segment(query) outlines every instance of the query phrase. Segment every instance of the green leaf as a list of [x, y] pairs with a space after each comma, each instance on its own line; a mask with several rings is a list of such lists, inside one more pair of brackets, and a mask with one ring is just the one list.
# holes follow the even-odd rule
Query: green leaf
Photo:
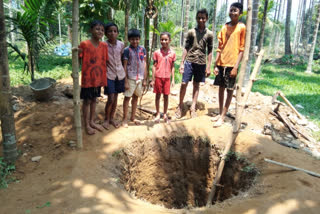
[[36, 208], [40, 208], [49, 207], [51, 206], [51, 202], [47, 202], [41, 206], [37, 206]]

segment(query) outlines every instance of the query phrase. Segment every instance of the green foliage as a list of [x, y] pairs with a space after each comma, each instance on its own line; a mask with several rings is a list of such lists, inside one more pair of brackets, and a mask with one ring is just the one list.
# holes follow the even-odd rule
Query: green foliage
[[10, 183], [16, 180], [12, 178], [10, 178], [11, 173], [14, 171], [15, 171], [15, 165], [11, 164], [7, 164], [6, 161], [5, 163], [3, 157], [0, 157], [0, 189], [7, 188], [9, 183]]
[[[294, 105], [299, 104], [305, 108], [299, 110], [299, 112], [307, 116], [319, 126], [320, 126], [320, 108], [319, 110], [320, 102], [320, 75], [319, 77], [320, 69], [320, 65], [315, 63], [313, 66], [313, 74], [309, 74], [305, 73], [307, 65], [305, 64], [297, 64], [291, 67], [286, 64], [280, 65], [267, 64], [263, 65], [261, 69], [261, 73], [257, 78], [262, 79], [254, 83], [252, 91], [261, 93], [265, 95], [272, 96], [274, 95], [276, 91], [281, 90], [285, 95], [290, 102]], [[315, 133], [315, 135], [320, 137], [320, 133]]]
[[157, 35], [160, 36], [160, 33], [163, 32], [168, 32], [172, 35], [171, 36], [172, 41], [176, 35], [182, 31], [182, 29], [181, 27], [177, 27], [171, 20], [166, 21], [168, 22], [163, 22], [159, 23], [158, 28], [156, 29], [155, 30], [154, 26], [151, 26], [152, 31], [154, 30]]

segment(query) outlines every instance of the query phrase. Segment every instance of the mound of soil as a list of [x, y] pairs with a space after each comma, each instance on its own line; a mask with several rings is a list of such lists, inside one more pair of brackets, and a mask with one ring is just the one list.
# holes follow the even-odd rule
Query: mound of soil
[[[215, 177], [220, 159], [220, 154], [219, 149], [206, 138], [187, 136], [178, 137], [174, 136], [170, 138], [159, 138], [155, 140], [138, 141], [131, 144], [127, 148], [123, 150], [121, 157], [122, 167], [122, 174], [121, 178], [126, 190], [132, 193], [137, 197], [148, 201], [154, 204], [161, 204], [168, 208], [200, 207], [205, 206], [209, 194]], [[221, 201], [238, 194], [240, 190], [244, 191], [250, 187], [257, 171], [250, 169], [248, 163], [242, 158], [236, 158], [231, 154], [227, 162], [226, 169], [222, 177], [222, 184], [218, 191], [216, 200]]]

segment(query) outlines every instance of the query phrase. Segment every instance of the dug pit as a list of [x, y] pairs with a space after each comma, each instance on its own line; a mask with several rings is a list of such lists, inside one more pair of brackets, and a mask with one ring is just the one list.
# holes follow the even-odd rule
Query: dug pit
[[[117, 155], [120, 160], [122, 174], [121, 175], [121, 180], [126, 190], [138, 198], [151, 202], [153, 204], [159, 204], [169, 208], [199, 207], [205, 206], [218, 166], [220, 159], [220, 149], [210, 142], [209, 138], [186, 136], [176, 137], [160, 138], [153, 140], [149, 140], [137, 141], [131, 144]], [[237, 153], [231, 153], [226, 158], [227, 162], [221, 180], [221, 185], [217, 189], [215, 201], [222, 201], [247, 190], [252, 184], [258, 172], [254, 166], [245, 159], [240, 157]]]

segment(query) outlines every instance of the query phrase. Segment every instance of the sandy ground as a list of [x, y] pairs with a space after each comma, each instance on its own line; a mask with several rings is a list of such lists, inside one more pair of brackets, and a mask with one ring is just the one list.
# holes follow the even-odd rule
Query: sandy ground
[[[108, 213], [202, 213], [292, 214], [303, 213], [318, 214], [320, 209], [320, 179], [306, 174], [267, 163], [262, 159], [268, 158], [320, 173], [320, 162], [303, 151], [291, 149], [280, 145], [272, 141], [271, 137], [256, 133], [256, 129], [262, 129], [264, 124], [270, 119], [269, 107], [266, 103], [272, 99], [255, 94], [248, 101], [252, 103], [242, 118], [248, 125], [239, 135], [233, 149], [240, 153], [256, 165], [260, 172], [254, 185], [247, 191], [209, 208], [169, 209], [136, 198], [124, 190], [123, 185], [119, 182], [118, 160], [113, 155], [136, 140], [151, 139], [176, 135], [206, 136], [217, 146], [223, 147], [231, 135], [231, 118], [221, 127], [213, 129], [209, 114], [217, 111], [218, 104], [215, 98], [208, 102], [207, 98], [217, 97], [216, 88], [208, 84], [201, 89], [198, 117], [194, 119], [190, 119], [189, 111], [182, 119], [166, 124], [154, 124], [150, 115], [143, 113], [138, 118], [145, 120], [145, 124], [138, 126], [131, 125], [127, 128], [114, 128], [90, 136], [83, 134], [84, 149], [79, 151], [67, 144], [71, 141], [75, 141], [75, 132], [73, 128], [73, 101], [61, 95], [61, 89], [72, 80], [68, 79], [60, 81], [57, 87], [58, 91], [50, 102], [37, 102], [33, 99], [31, 91], [25, 87], [14, 88], [14, 94], [19, 98], [20, 110], [15, 113], [18, 144], [21, 155], [16, 165], [17, 169], [14, 175], [20, 182], [10, 184], [8, 189], [0, 189], [0, 213], [6, 214], [43, 213], [72, 213], [76, 214], [89, 213], [103, 214]], [[149, 92], [142, 100], [142, 106], [147, 108], [154, 109], [154, 94]], [[102, 99], [97, 106], [98, 118], [102, 121], [105, 103]], [[172, 116], [177, 103], [178, 96], [170, 96], [170, 112]], [[122, 96], [120, 96], [116, 118], [120, 120], [122, 113]], [[31, 158], [39, 155], [43, 156], [39, 162], [32, 162]], [[185, 102], [189, 101], [192, 88], [190, 84]], [[283, 133], [289, 133], [284, 126]]]

